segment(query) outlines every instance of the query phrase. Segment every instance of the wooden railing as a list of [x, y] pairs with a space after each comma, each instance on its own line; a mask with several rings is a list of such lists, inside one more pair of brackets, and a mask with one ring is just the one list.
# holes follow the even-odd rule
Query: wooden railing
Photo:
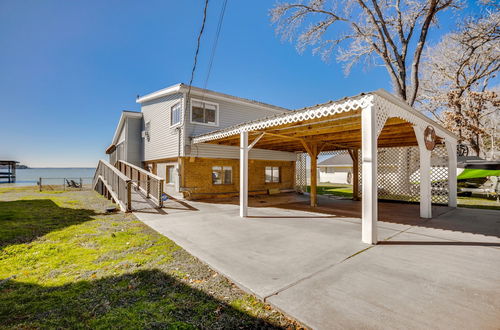
[[118, 170], [127, 177], [131, 179], [131, 182], [145, 194], [147, 198], [151, 199], [159, 208], [163, 207], [163, 203], [162, 199], [164, 179], [158, 176], [151, 173], [146, 170], [127, 162], [122, 160], [118, 160], [115, 166]]
[[132, 180], [106, 161], [100, 160], [96, 169], [93, 181], [93, 188], [100, 193], [104, 195], [107, 195], [113, 199], [120, 207], [123, 212], [130, 212], [132, 209], [131, 188]]

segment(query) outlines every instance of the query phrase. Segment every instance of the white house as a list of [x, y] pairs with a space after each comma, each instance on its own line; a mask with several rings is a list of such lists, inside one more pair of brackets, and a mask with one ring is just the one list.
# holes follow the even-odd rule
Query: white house
[[330, 183], [349, 184], [353, 184], [353, 164], [352, 159], [350, 155], [346, 153], [341, 153], [328, 158], [318, 163], [319, 177], [319, 183]]
[[[117, 126], [111, 146], [105, 152], [109, 154], [110, 163], [114, 164], [120, 159], [148, 170], [165, 179], [164, 191], [173, 196], [194, 199], [209, 198], [223, 195], [228, 196], [238, 194], [239, 162], [239, 147], [208, 144], [192, 144], [191, 139], [195, 136], [241, 123], [284, 113], [289, 110], [280, 107], [195, 87], [190, 88], [183, 84], [177, 84], [138, 98], [137, 103], [141, 104], [141, 112], [124, 111]], [[250, 186], [251, 193], [264, 193], [271, 189], [294, 189], [295, 153], [269, 150], [255, 148], [250, 154], [250, 168], [254, 179]]]

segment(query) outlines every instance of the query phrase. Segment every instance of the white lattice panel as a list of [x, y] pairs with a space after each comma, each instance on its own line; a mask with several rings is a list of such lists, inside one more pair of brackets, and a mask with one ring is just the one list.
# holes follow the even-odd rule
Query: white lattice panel
[[[399, 147], [395, 148], [378, 148], [378, 174], [377, 178], [378, 194], [379, 199], [413, 202], [419, 202], [420, 198], [420, 160], [418, 147]], [[447, 204], [449, 195], [448, 184], [447, 152], [444, 145], [438, 145], [433, 151], [431, 155], [431, 161], [432, 201], [435, 204]], [[296, 190], [302, 192], [306, 191], [306, 187], [308, 183], [309, 171], [306, 167], [308, 156], [304, 153], [297, 154], [296, 171]], [[361, 152], [360, 150], [358, 155], [359, 197], [361, 197], [362, 185], [362, 175]], [[347, 150], [337, 150], [339, 151], [323, 152], [319, 156], [333, 156], [339, 154], [347, 153]]]
[[295, 164], [296, 168], [295, 173], [295, 190], [298, 192], [305, 192], [307, 187], [307, 157], [308, 157], [306, 153], [297, 153], [296, 163]]
[[447, 150], [445, 144], [441, 145], [437, 145], [431, 154], [431, 180], [432, 202], [438, 204], [447, 204], [449, 199], [448, 171], [448, 155]]

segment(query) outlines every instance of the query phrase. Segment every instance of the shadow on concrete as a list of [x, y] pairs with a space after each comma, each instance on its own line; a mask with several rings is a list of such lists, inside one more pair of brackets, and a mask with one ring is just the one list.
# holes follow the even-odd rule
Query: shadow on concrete
[[184, 210], [195, 211], [199, 211], [199, 210], [191, 205], [187, 202], [182, 200], [176, 199], [176, 198], [169, 195], [167, 196], [169, 197], [168, 201], [172, 201], [175, 203], [179, 204], [181, 207], [175, 207], [168, 205], [164, 205], [163, 209], [164, 208], [167, 209]]
[[8, 245], [24, 243], [28, 243], [52, 231], [56, 231], [69, 226], [79, 224], [93, 219], [93, 216], [98, 215], [94, 210], [84, 209], [68, 208], [60, 207], [50, 199], [34, 199], [30, 200], [0, 201], [0, 249]]
[[164, 329], [189, 329], [193, 328], [208, 329], [278, 329], [280, 328], [263, 320], [249, 315], [202, 291], [187, 285], [160, 270], [155, 269], [138, 271], [133, 273], [94, 280], [83, 280], [60, 286], [45, 286], [8, 279], [0, 282], [2, 297], [0, 304], [0, 325], [11, 328], [105, 328]]
[[[379, 201], [379, 223], [384, 222], [389, 223], [467, 233], [489, 236], [500, 237], [500, 211], [494, 210], [455, 208], [444, 206], [432, 206], [433, 219], [420, 218], [419, 205], [414, 203], [394, 202], [385, 202]], [[271, 207], [276, 208], [325, 214], [324, 218], [361, 218], [361, 202], [345, 199], [335, 199], [322, 196], [318, 196], [318, 207], [310, 207], [308, 195], [292, 193], [283, 193], [275, 195], [253, 196], [249, 200], [249, 207], [265, 209]], [[232, 204], [236, 206], [239, 202], [236, 197], [231, 199], [202, 201], [208, 203]], [[322, 216], [308, 215], [290, 216], [289, 212], [283, 216], [273, 216], [268, 218], [317, 218]], [[267, 218], [266, 214], [258, 216], [252, 215], [250, 210], [250, 218]]]

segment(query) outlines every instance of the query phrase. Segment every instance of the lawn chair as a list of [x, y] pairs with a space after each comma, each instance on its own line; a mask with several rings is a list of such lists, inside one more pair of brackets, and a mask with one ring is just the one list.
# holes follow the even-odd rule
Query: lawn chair
[[67, 179], [65, 179], [67, 187], [69, 188], [74, 187], [72, 182], [71, 182]]
[[77, 188], [81, 188], [81, 185], [73, 180], [70, 180], [72, 185], [72, 187]]

